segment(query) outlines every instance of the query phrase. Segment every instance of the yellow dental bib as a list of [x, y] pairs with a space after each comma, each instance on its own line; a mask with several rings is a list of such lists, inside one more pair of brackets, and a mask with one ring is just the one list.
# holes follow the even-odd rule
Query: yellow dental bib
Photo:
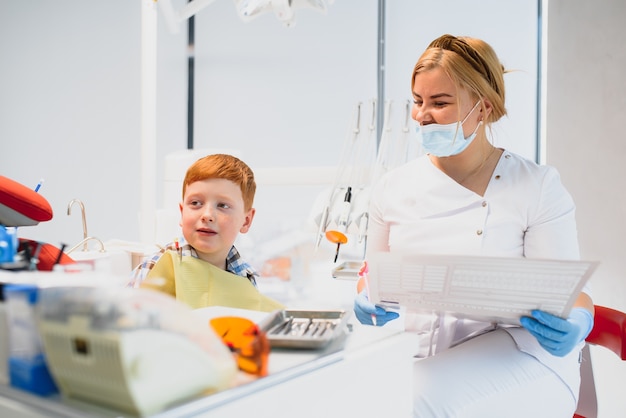
[[260, 311], [269, 312], [279, 309], [285, 309], [282, 304], [260, 293], [256, 287], [246, 278], [223, 270], [201, 259], [190, 256], [181, 256], [173, 251], [166, 251], [150, 271], [141, 285], [142, 288], [148, 288], [169, 294], [194, 309], [212, 306], [221, 306]]

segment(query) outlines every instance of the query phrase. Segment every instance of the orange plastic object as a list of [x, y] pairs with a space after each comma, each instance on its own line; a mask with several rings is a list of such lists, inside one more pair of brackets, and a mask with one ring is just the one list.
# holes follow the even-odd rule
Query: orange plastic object
[[240, 370], [263, 377], [267, 375], [268, 371], [268, 361], [270, 349], [270, 345], [264, 332], [260, 330], [255, 323], [247, 319], [239, 317], [218, 317], [210, 320], [209, 324], [229, 348], [233, 354]]
[[346, 235], [338, 231], [330, 230], [325, 233], [327, 239], [331, 242], [337, 244], [344, 244], [348, 242], [348, 239]]
[[290, 280], [291, 274], [291, 257], [277, 257], [272, 259], [265, 261], [261, 269], [261, 277], [276, 277], [284, 281]]

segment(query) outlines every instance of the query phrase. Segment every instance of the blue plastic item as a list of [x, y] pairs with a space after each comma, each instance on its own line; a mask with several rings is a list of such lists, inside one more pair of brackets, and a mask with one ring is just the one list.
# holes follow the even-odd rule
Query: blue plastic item
[[12, 227], [6, 227], [0, 224], [0, 263], [13, 262], [17, 251], [18, 241], [17, 239], [16, 228]]
[[41, 339], [36, 324], [34, 308], [38, 301], [38, 286], [27, 284], [6, 284], [4, 288], [5, 303], [8, 310], [9, 352], [8, 368], [9, 372], [9, 382], [11, 386], [20, 389], [42, 396], [58, 393], [58, 389], [50, 373], [46, 363]]

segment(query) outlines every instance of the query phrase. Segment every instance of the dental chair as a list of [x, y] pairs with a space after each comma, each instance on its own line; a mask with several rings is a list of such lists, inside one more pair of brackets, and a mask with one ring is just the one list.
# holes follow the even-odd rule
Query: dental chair
[[75, 262], [60, 249], [50, 244], [24, 238], [17, 238], [17, 227], [23, 228], [37, 225], [41, 222], [45, 222], [53, 219], [53, 211], [47, 199], [35, 190], [7, 177], [0, 175], [0, 270], [21, 270], [36, 269], [42, 271], [51, 271], [55, 264], [70, 264]]
[[589, 348], [590, 345], [602, 346], [612, 351], [623, 360], [626, 360], [626, 313], [602, 306], [595, 305], [594, 327], [589, 335], [586, 339], [587, 343], [583, 350], [583, 360], [581, 364], [581, 382], [579, 402], [573, 418], [593, 418], [597, 417], [597, 401], [596, 392]]

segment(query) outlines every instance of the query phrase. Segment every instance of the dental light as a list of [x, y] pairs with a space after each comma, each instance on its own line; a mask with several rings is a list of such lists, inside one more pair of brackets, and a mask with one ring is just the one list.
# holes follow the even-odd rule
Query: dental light
[[[248, 22], [267, 12], [273, 12], [279, 20], [283, 22], [287, 27], [292, 27], [295, 23], [295, 10], [302, 8], [310, 8], [326, 14], [327, 8], [327, 3], [332, 4], [335, 0], [233, 0], [238, 14], [244, 22]], [[164, 17], [171, 32], [178, 32], [180, 23], [183, 22], [196, 14], [201, 10], [216, 0], [191, 0], [183, 6], [176, 9], [172, 3], [177, 0], [160, 0]]]
[[[246, 22], [251, 20], [257, 17], [264, 12], [273, 11], [278, 19], [282, 21], [286, 26], [290, 27], [295, 24], [295, 15], [294, 10], [300, 8], [311, 8], [326, 14], [327, 8], [326, 6], [327, 0], [238, 0], [234, 0], [239, 15], [242, 20]], [[332, 5], [333, 0], [328, 0]]]

